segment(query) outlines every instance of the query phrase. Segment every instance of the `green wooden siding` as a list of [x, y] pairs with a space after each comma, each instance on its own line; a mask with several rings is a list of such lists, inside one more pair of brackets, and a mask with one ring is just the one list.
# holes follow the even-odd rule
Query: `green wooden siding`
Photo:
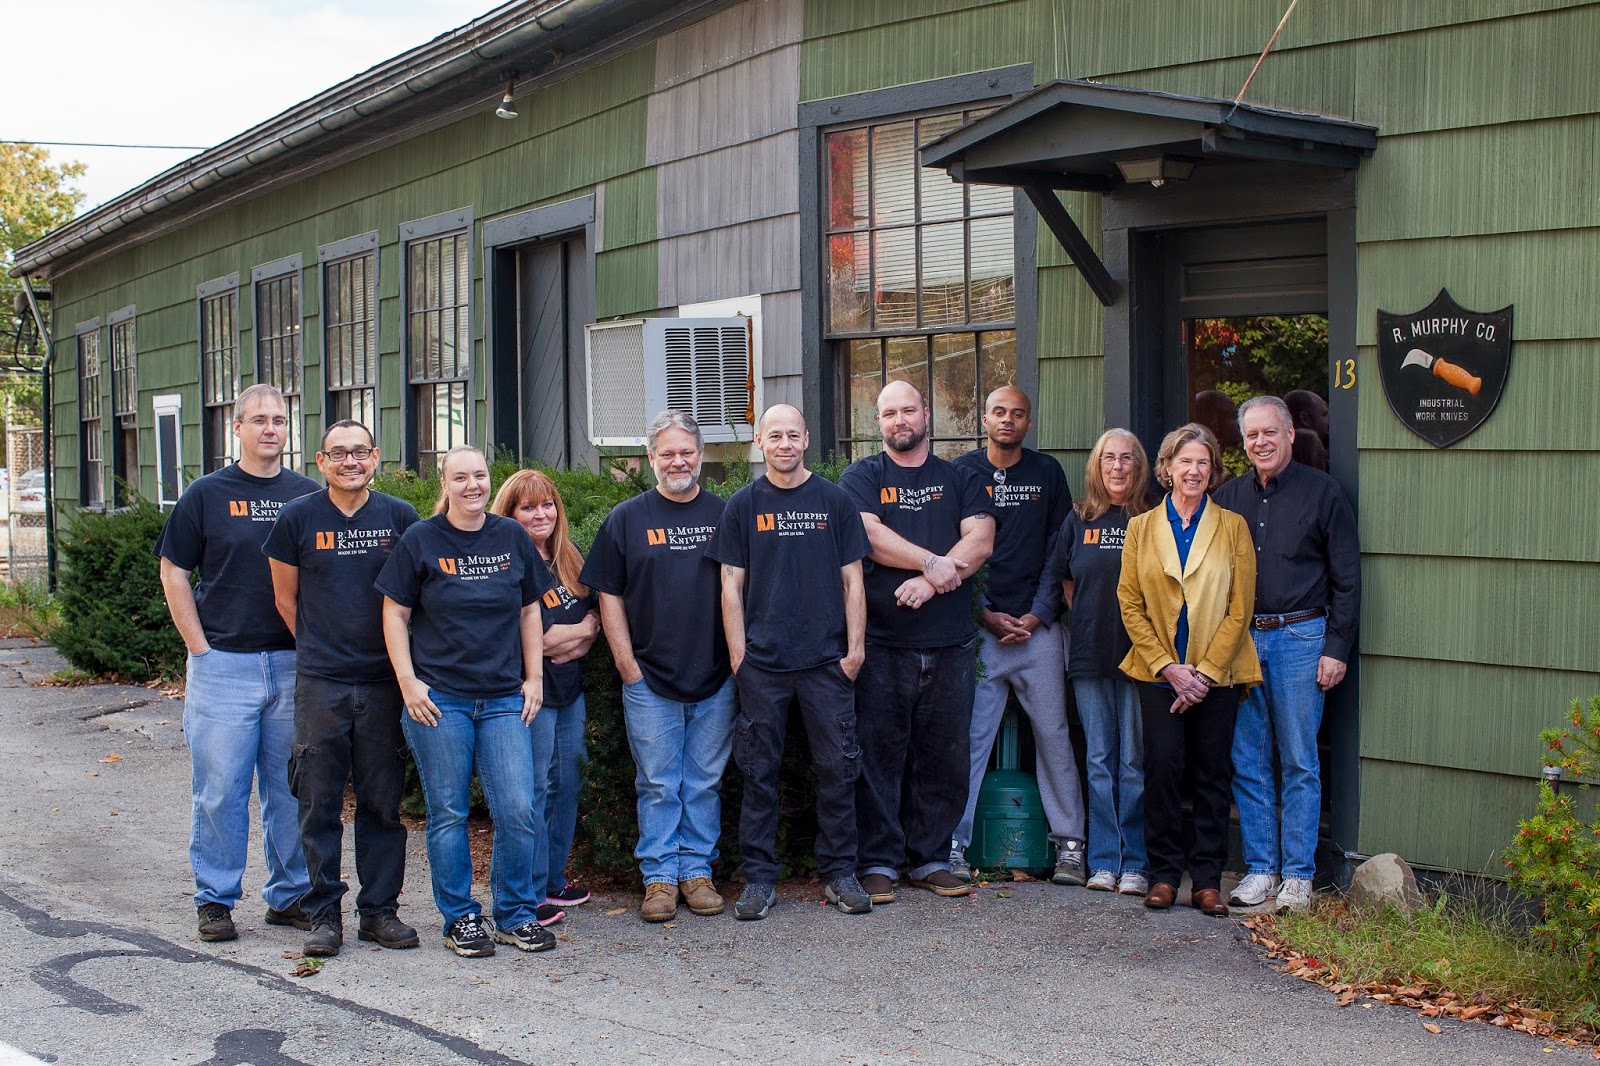
[[1517, 821], [1532, 814], [1537, 797], [1536, 779], [1451, 769], [1444, 767], [1363, 759], [1358, 849], [1368, 854], [1392, 850], [1419, 864], [1498, 877], [1506, 874], [1499, 857], [1516, 832]]

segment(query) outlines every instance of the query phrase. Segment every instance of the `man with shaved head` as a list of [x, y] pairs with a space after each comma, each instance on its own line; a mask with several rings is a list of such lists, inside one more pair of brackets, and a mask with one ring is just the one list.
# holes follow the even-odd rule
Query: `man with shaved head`
[[723, 623], [741, 709], [735, 722], [733, 756], [744, 777], [739, 834], [746, 885], [734, 908], [738, 920], [759, 920], [769, 914], [781, 868], [776, 858], [779, 778], [790, 703], [799, 702], [817, 777], [817, 863], [827, 899], [846, 914], [869, 912], [872, 903], [855, 876], [857, 846], [855, 788], [859, 768], [854, 682], [863, 664], [866, 617], [862, 561], [870, 549], [862, 521], [849, 497], [837, 486], [813, 474], [803, 464], [809, 438], [801, 411], [784, 403], [768, 409], [757, 424], [757, 440], [767, 471], [730, 498], [707, 554], [721, 564]]
[[1065, 885], [1085, 885], [1085, 813], [1078, 766], [1066, 715], [1066, 627], [1055, 624], [1060, 608], [1060, 581], [1043, 577], [1049, 546], [1071, 508], [1071, 496], [1062, 467], [1053, 457], [1022, 446], [1031, 424], [1031, 401], [1020, 389], [1008, 384], [994, 390], [986, 400], [983, 421], [988, 444], [959, 457], [955, 464], [976, 472], [993, 502], [997, 527], [980, 618], [985, 634], [978, 654], [985, 668], [974, 699], [971, 732], [969, 795], [951, 844], [951, 866], [957, 876], [971, 876], [964, 850], [971, 844], [978, 793], [1009, 697], [1014, 693], [1031, 723], [1035, 741], [1037, 778], [1056, 858], [1053, 882]]
[[867, 611], [866, 658], [858, 683], [857, 718], [862, 764], [856, 794], [861, 882], [874, 904], [892, 902], [903, 862], [913, 884], [945, 897], [970, 894], [970, 886], [950, 872], [949, 843], [966, 803], [976, 641], [971, 580], [993, 549], [993, 502], [974, 473], [932, 454], [928, 437], [930, 413], [921, 392], [904, 380], [887, 384], [878, 397], [877, 412], [885, 450], [852, 463], [839, 482], [861, 511], [872, 550], [865, 569]]

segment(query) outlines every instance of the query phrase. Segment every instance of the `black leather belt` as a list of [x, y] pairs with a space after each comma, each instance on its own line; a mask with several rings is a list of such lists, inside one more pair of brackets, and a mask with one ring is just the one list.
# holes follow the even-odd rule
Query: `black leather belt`
[[1327, 612], [1323, 609], [1313, 609], [1288, 614], [1272, 615], [1257, 615], [1253, 617], [1251, 624], [1252, 628], [1258, 630], [1275, 630], [1299, 622], [1324, 616]]

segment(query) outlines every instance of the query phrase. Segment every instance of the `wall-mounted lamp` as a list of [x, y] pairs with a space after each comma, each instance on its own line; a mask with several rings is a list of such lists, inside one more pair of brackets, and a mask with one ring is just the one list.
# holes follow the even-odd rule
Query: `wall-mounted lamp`
[[1192, 161], [1162, 156], [1153, 156], [1133, 159], [1121, 159], [1114, 161], [1125, 182], [1131, 184], [1146, 183], [1157, 189], [1170, 181], [1184, 181], [1190, 177], [1195, 165]]
[[514, 75], [507, 77], [505, 90], [502, 100], [495, 111], [496, 117], [507, 120], [514, 119], [519, 117], [514, 105], [513, 96], [516, 80]]

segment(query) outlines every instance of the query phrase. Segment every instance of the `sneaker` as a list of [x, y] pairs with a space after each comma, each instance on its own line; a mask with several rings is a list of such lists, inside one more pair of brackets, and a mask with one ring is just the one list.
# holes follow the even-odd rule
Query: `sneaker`
[[1117, 875], [1110, 870], [1100, 870], [1094, 872], [1088, 879], [1085, 886], [1087, 890], [1105, 892], [1116, 892], [1118, 887]]
[[357, 939], [376, 943], [381, 947], [389, 949], [405, 949], [418, 947], [420, 940], [417, 930], [398, 919], [395, 911], [383, 911], [361, 916]]
[[869, 913], [872, 909], [872, 899], [854, 875], [844, 875], [828, 882], [824, 888], [824, 894], [828, 901], [837, 906], [840, 911], [847, 914]]
[[721, 914], [725, 907], [725, 900], [715, 889], [711, 879], [707, 877], [696, 877], [680, 883], [678, 889], [692, 913], [702, 916]]
[[647, 922], [665, 922], [675, 917], [677, 909], [679, 894], [678, 886], [674, 883], [666, 882], [654, 882], [646, 886], [645, 895], [639, 910], [640, 917]]
[[1086, 881], [1084, 843], [1076, 839], [1068, 839], [1058, 847], [1055, 869], [1051, 879], [1054, 884], [1072, 886], [1084, 886]]
[[542, 927], [552, 925], [565, 919], [565, 911], [555, 904], [545, 903], [536, 906], [536, 923]]
[[511, 945], [525, 952], [540, 952], [554, 949], [557, 945], [556, 936], [536, 921], [529, 922], [510, 930], [494, 929], [493, 936], [495, 941]]
[[1279, 890], [1279, 880], [1276, 875], [1260, 873], [1248, 873], [1235, 887], [1227, 900], [1232, 907], [1249, 907], [1258, 906], [1268, 901]]
[[211, 942], [236, 940], [238, 934], [228, 906], [215, 902], [209, 902], [198, 905], [197, 910], [199, 938], [203, 941]]
[[269, 906], [265, 915], [265, 922], [270, 925], [292, 927], [306, 931], [312, 931], [312, 923], [310, 917], [297, 901], [289, 907], [281, 910]]
[[1143, 873], [1135, 872], [1128, 872], [1121, 875], [1117, 885], [1117, 893], [1122, 894], [1140, 896], [1146, 895], [1149, 891], [1149, 881]]
[[313, 957], [332, 957], [338, 955], [343, 942], [342, 929], [339, 924], [331, 920], [324, 919], [316, 922], [313, 929], [305, 938], [303, 948], [303, 955]]
[[474, 913], [466, 915], [452, 922], [446, 932], [444, 939], [445, 945], [458, 955], [465, 957], [486, 957], [495, 954], [494, 942], [480, 915]]
[[860, 878], [860, 884], [867, 893], [872, 904], [877, 905], [895, 902], [897, 884], [889, 876], [873, 873]]
[[972, 878], [972, 869], [965, 855], [965, 850], [953, 840], [949, 856], [949, 863], [953, 874], [962, 881], [970, 882]]
[[1303, 911], [1309, 909], [1313, 896], [1313, 887], [1311, 879], [1285, 878], [1277, 893], [1276, 900], [1278, 908], [1287, 911]]
[[960, 897], [970, 895], [972, 891], [971, 885], [960, 880], [948, 870], [936, 869], [921, 878], [912, 878], [911, 884], [928, 890], [942, 897]]
[[769, 913], [776, 899], [775, 885], [769, 883], [749, 882], [745, 886], [735, 904], [734, 911], [737, 920], [748, 921], [764, 919]]
[[546, 902], [562, 907], [574, 907], [588, 902], [591, 898], [590, 892], [567, 881], [562, 889], [547, 894]]

